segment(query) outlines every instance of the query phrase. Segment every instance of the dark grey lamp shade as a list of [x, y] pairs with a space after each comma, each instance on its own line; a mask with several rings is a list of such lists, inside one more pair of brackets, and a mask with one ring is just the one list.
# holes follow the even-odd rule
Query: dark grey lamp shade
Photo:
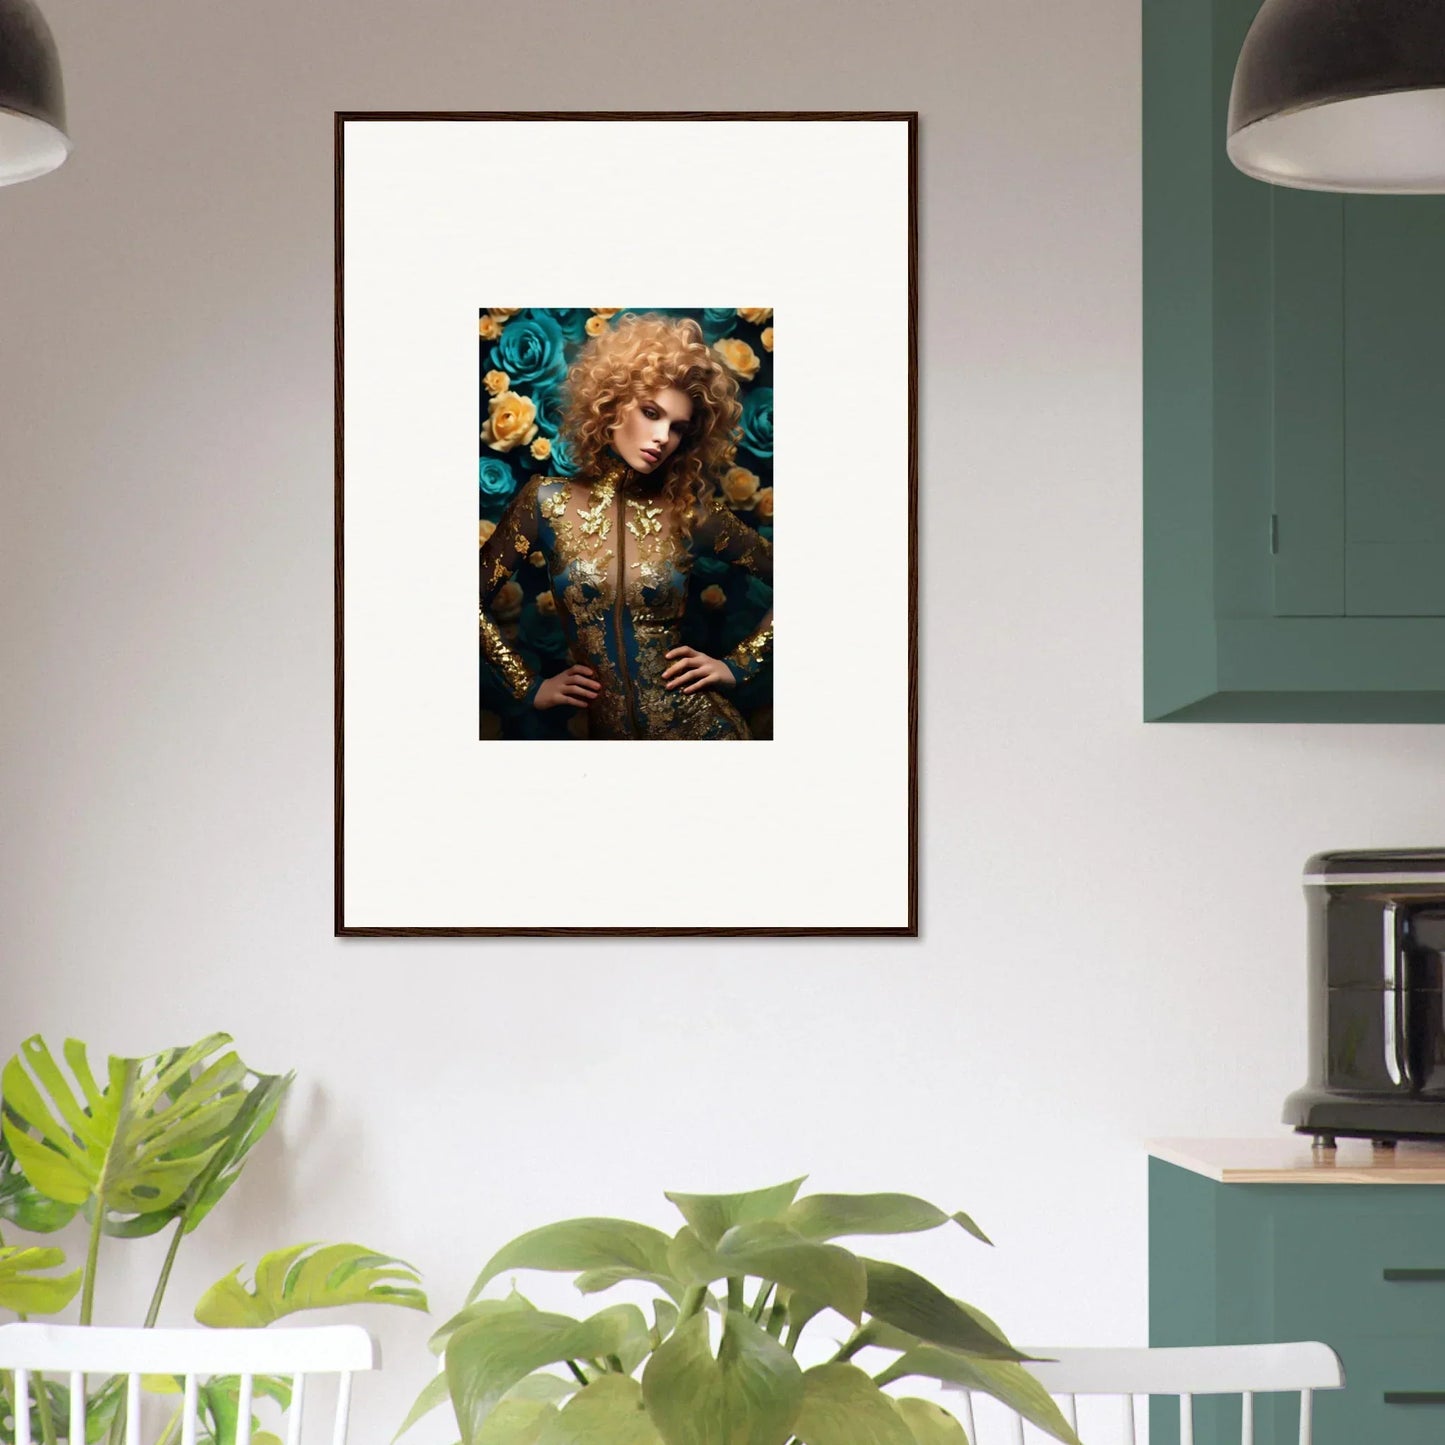
[[0, 0], [0, 185], [32, 179], [59, 167], [69, 153], [70, 143], [65, 132], [64, 98], [58, 57], [51, 31], [32, 0]]
[[1229, 106], [1227, 151], [1241, 171], [1270, 183], [1305, 189], [1357, 192], [1429, 193], [1445, 191], [1445, 0], [1264, 0], [1244, 42], [1236, 68]]

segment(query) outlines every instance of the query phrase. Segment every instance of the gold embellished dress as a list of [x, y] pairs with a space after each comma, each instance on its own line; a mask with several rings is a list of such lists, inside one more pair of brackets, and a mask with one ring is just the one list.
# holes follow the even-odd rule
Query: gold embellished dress
[[[589, 737], [605, 739], [746, 740], [750, 735], [744, 720], [728, 698], [712, 687], [693, 694], [665, 688], [666, 652], [682, 644], [682, 622], [693, 562], [708, 555], [745, 569], [772, 586], [771, 544], [714, 499], [687, 534], [657, 498], [655, 484], [612, 455], [595, 473], [573, 478], [535, 476], [519, 491], [480, 553], [480, 642], [483, 667], [490, 667], [516, 700], [530, 705], [542, 680], [507, 643], [490, 611], [496, 595], [530, 553], [541, 552], [573, 662], [592, 667], [602, 691], [587, 709]], [[723, 659], [738, 683], [753, 677], [771, 660], [773, 632], [770, 618]]]

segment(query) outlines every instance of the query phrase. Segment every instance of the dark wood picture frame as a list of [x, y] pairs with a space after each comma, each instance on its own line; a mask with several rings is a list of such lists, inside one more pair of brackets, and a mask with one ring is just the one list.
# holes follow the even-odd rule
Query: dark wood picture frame
[[[914, 111], [496, 111], [352, 111], [334, 113], [334, 259], [335, 263], [334, 398], [335, 437], [334, 558], [334, 930], [336, 937], [691, 937], [917, 937], [919, 933], [918, 630], [918, 113]], [[596, 926], [453, 927], [449, 926], [362, 926], [346, 923], [344, 852], [345, 793], [344, 666], [344, 443], [345, 389], [344, 362], [344, 153], [346, 125], [370, 121], [551, 121], [904, 122], [907, 127], [907, 639], [907, 922], [888, 926]]]

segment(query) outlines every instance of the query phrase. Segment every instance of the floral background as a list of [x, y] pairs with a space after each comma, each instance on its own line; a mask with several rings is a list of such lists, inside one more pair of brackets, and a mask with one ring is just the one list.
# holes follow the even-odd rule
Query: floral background
[[[773, 322], [771, 308], [629, 308], [483, 308], [480, 312], [480, 544], [484, 544], [516, 491], [534, 474], [571, 476], [577, 467], [558, 431], [566, 370], [585, 341], [630, 312], [692, 317], [738, 383], [743, 410], [736, 463], [720, 483], [724, 499], [740, 518], [771, 540], [773, 529]], [[695, 562], [684, 625], [688, 643], [721, 658], [754, 629], [771, 604], [770, 590], [741, 570], [708, 556]], [[503, 636], [543, 677], [560, 671], [569, 661], [541, 554], [534, 552], [497, 596], [491, 611]], [[517, 705], [483, 665], [481, 672], [481, 738], [586, 738], [586, 713], [563, 706], [542, 712]], [[772, 737], [772, 682], [769, 668], [731, 695], [758, 739]]]

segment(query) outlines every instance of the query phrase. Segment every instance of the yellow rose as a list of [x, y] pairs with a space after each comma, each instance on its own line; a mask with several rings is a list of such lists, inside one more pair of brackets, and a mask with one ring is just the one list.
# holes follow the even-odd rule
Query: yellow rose
[[532, 400], [515, 392], [508, 390], [493, 396], [490, 401], [488, 418], [481, 431], [481, 440], [495, 451], [506, 452], [519, 445], [527, 445], [537, 436], [536, 408]]
[[500, 716], [495, 713], [483, 710], [480, 714], [480, 725], [479, 736], [481, 740], [494, 740], [502, 737], [502, 729]]
[[608, 318], [599, 314], [595, 314], [587, 318], [585, 325], [586, 334], [590, 337], [595, 337], [608, 330]]
[[522, 308], [489, 308], [489, 312], [492, 317], [503, 323], [517, 314]]
[[700, 600], [704, 606], [714, 610], [723, 608], [726, 603], [726, 594], [720, 586], [714, 584], [705, 588], [700, 594]]
[[755, 500], [755, 506], [756, 514], [760, 517], [769, 519], [773, 518], [773, 487], [767, 487], [758, 491]]
[[762, 330], [760, 338], [761, 343], [770, 354], [773, 350], [774, 332], [772, 325]]
[[761, 360], [747, 343], [737, 338], [723, 338], [715, 344], [715, 350], [727, 368], [743, 380], [750, 380], [757, 374]]
[[523, 592], [520, 584], [513, 580], [507, 582], [496, 594], [491, 609], [494, 616], [498, 621], [506, 622], [515, 621], [520, 614]]
[[479, 545], [484, 546], [496, 529], [496, 523], [492, 521], [483, 519], [479, 521], [480, 541]]
[[537, 460], [545, 460], [550, 457], [552, 444], [550, 439], [544, 436], [539, 436], [531, 444], [529, 450], [533, 458]]
[[535, 567], [542, 567], [546, 565], [546, 560], [544, 554], [539, 550], [535, 550], [529, 554], [528, 559], [529, 564]]
[[594, 314], [605, 318], [609, 318], [615, 315], [622, 308], [593, 308]]
[[537, 607], [540, 614], [551, 617], [556, 615], [556, 601], [552, 592], [546, 591], [539, 595], [537, 601]]
[[733, 466], [722, 479], [722, 491], [729, 505], [735, 508], [749, 509], [754, 505], [760, 482], [759, 477], [741, 466]]
[[507, 390], [510, 385], [510, 379], [507, 373], [497, 370], [489, 370], [483, 378], [485, 387], [489, 393], [495, 395]]
[[490, 315], [482, 315], [479, 320], [479, 332], [482, 339], [495, 341], [500, 338], [502, 328], [497, 319]]
[[737, 308], [737, 314], [744, 320], [755, 325], [760, 325], [772, 316], [772, 308]]

